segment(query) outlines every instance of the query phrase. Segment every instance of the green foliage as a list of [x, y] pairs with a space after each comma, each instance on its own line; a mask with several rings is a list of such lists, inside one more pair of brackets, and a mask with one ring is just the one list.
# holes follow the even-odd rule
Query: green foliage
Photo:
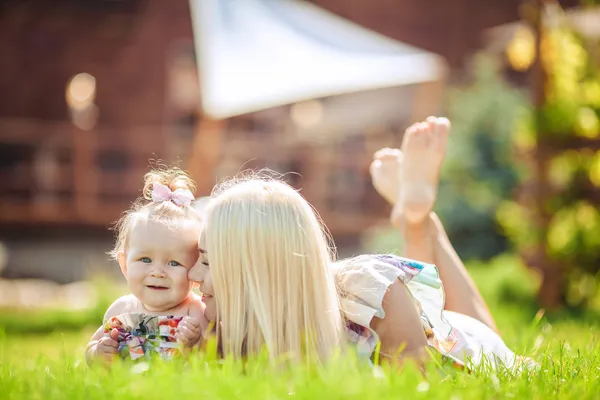
[[[584, 46], [583, 40], [569, 29], [557, 28], [544, 34], [542, 41], [542, 62], [548, 74], [545, 104], [535, 111], [524, 92], [509, 85], [503, 75], [498, 60], [484, 54], [475, 56], [469, 70], [471, 79], [467, 84], [453, 86], [448, 96], [448, 114], [453, 124], [452, 135], [444, 167], [436, 208], [459, 255], [464, 259], [487, 259], [513, 248], [524, 256], [540, 249], [548, 255], [550, 262], [562, 268], [567, 305], [575, 307], [586, 305], [597, 292], [600, 278], [600, 150], [600, 70], [587, 49], [600, 47]], [[540, 203], [534, 197], [539, 178], [534, 174], [536, 150], [539, 146], [548, 157], [543, 185], [547, 185], [547, 193]], [[370, 242], [400, 242], [394, 235], [388, 234]], [[548, 221], [540, 223], [547, 215]]]
[[451, 88], [448, 98], [448, 115], [452, 122], [452, 137], [443, 169], [438, 204], [436, 208], [459, 254], [466, 259], [474, 258], [488, 259], [507, 250], [508, 244], [496, 223], [496, 209], [504, 199], [510, 197], [518, 179], [514, 161], [511, 157], [511, 136], [515, 125], [525, 109], [526, 101], [523, 93], [507, 84], [501, 75], [497, 61], [481, 53], [474, 58], [469, 68], [470, 82]]
[[106, 308], [102, 309], [100, 307], [87, 310], [79, 310], [75, 311], [61, 310], [36, 311], [24, 312], [22, 310], [8, 309], [4, 309], [0, 310], [0, 328], [8, 333], [33, 334], [50, 333], [58, 330], [63, 331], [78, 330], [85, 326], [96, 325], [100, 326]]
[[0, 309], [0, 330], [10, 334], [37, 334], [50, 333], [58, 331], [62, 332], [79, 330], [87, 326], [92, 326], [96, 329], [101, 325], [105, 313], [110, 305], [122, 292], [115, 283], [103, 277], [96, 277], [92, 282], [96, 292], [100, 294], [94, 307], [80, 310], [52, 309], [21, 310], [17, 309]]
[[[522, 189], [519, 201], [506, 201], [499, 208], [497, 214], [506, 234], [522, 254], [535, 249], [543, 249], [550, 261], [561, 268], [565, 275], [564, 289], [567, 303], [573, 306], [584, 305], [596, 294], [600, 272], [600, 216], [598, 209], [600, 178], [600, 153], [594, 151], [600, 144], [600, 71], [589, 56], [581, 38], [568, 28], [556, 27], [542, 35], [541, 60], [547, 75], [545, 103], [537, 110], [531, 110], [513, 136], [517, 159], [531, 166], [537, 152], [548, 159], [545, 173], [545, 182], [535, 181], [531, 175], [525, 174], [520, 175]], [[529, 193], [538, 185], [545, 188], [548, 194], [544, 196], [542, 210]], [[544, 220], [547, 216], [548, 224], [537, 222]]]

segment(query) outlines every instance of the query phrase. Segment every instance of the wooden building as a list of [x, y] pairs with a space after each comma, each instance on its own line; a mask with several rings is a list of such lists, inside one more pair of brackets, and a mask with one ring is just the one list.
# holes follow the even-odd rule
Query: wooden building
[[[107, 228], [140, 192], [142, 178], [152, 158], [185, 164], [191, 157], [193, 138], [202, 121], [194, 63], [193, 34], [188, 0], [37, 0], [1, 0], [0, 7], [0, 127], [0, 240], [15, 244], [36, 235], [66, 238], [96, 231], [107, 241]], [[208, 194], [216, 176], [230, 175], [242, 169], [266, 167], [282, 172], [297, 172], [286, 176], [314, 204], [339, 243], [353, 245], [363, 230], [386, 217], [389, 209], [371, 187], [367, 172], [372, 151], [383, 145], [399, 145], [400, 134], [410, 121], [404, 117], [357, 127], [352, 134], [328, 140], [310, 136], [286, 146], [291, 137], [280, 133], [290, 129], [295, 109], [280, 107], [231, 119], [218, 143], [207, 142], [212, 150], [214, 162], [201, 180], [200, 195]], [[475, 0], [420, 1], [402, 0], [313, 0], [312, 2], [346, 18], [398, 40], [438, 53], [447, 59], [454, 70], [459, 71], [466, 56], [480, 46], [478, 35], [483, 29], [518, 19], [518, 0], [479, 1]], [[11, 276], [37, 275], [22, 268], [17, 258], [7, 265]], [[387, 101], [394, 91], [382, 91], [380, 97], [361, 93], [365, 101]]]

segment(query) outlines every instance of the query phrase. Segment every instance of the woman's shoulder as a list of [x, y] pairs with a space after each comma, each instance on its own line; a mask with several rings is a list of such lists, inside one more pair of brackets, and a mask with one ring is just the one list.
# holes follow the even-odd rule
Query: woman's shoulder
[[[340, 300], [341, 311], [346, 320], [350, 341], [358, 345], [360, 353], [370, 354], [379, 340], [378, 334], [370, 326], [374, 318], [384, 319], [386, 315], [383, 304], [385, 295], [396, 285], [406, 285], [410, 282], [426, 268], [426, 264], [391, 254], [366, 254], [339, 261], [334, 264], [332, 268], [334, 277]], [[402, 304], [387, 304], [402, 313], [399, 308], [409, 307], [415, 311], [415, 302], [402, 302]]]
[[364, 326], [368, 326], [373, 317], [383, 318], [385, 314], [382, 303], [385, 295], [391, 286], [398, 280], [405, 284], [410, 282], [424, 270], [427, 264], [421, 263], [394, 255], [384, 254], [368, 254], [354, 257], [336, 262], [333, 267], [334, 279], [339, 296], [342, 310], [347, 319]]
[[383, 319], [386, 315], [383, 303], [384, 298], [394, 283], [405, 285], [414, 302], [404, 302], [392, 305], [396, 312], [402, 312], [401, 308], [409, 308], [413, 309], [416, 305], [423, 321], [423, 326], [438, 333], [443, 337], [447, 336], [451, 327], [442, 319], [442, 311], [444, 307], [444, 298], [443, 287], [435, 265], [417, 261], [391, 254], [369, 254], [355, 257], [337, 262], [333, 267], [334, 278], [340, 299], [341, 310], [347, 320], [364, 327], [369, 327], [373, 318]]

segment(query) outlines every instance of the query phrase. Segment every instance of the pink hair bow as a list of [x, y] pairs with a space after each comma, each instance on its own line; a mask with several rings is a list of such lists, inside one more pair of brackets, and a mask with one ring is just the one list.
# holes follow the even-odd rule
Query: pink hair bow
[[170, 201], [179, 206], [189, 206], [194, 199], [193, 194], [188, 190], [179, 188], [172, 192], [169, 187], [159, 183], [153, 183], [152, 198], [153, 202], [157, 202]]

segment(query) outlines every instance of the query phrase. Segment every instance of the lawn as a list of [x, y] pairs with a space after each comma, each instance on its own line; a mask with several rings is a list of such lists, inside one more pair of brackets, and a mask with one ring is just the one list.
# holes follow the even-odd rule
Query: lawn
[[[83, 349], [94, 328], [89, 322], [97, 314], [70, 316], [56, 312], [48, 316], [20, 314], [18, 319], [14, 311], [0, 312], [0, 328], [3, 332], [0, 337], [0, 399], [52, 399], [69, 398], [94, 399], [121, 398], [141, 399], [161, 397], [178, 398], [188, 395], [192, 398], [282, 399], [287, 398], [367, 399], [400, 398], [414, 399], [513, 398], [543, 399], [550, 398], [600, 398], [600, 348], [597, 316], [593, 310], [583, 314], [564, 313], [550, 316], [539, 312], [533, 301], [535, 282], [512, 258], [501, 258], [490, 264], [472, 266], [471, 270], [490, 306], [508, 345], [520, 352], [531, 356], [541, 363], [541, 369], [536, 374], [475, 371], [470, 374], [431, 363], [428, 367], [427, 378], [413, 368], [407, 366], [400, 374], [385, 368], [367, 368], [348, 358], [338, 360], [319, 371], [306, 368], [284, 369], [274, 373], [259, 359], [250, 361], [245, 368], [229, 361], [220, 361], [210, 355], [199, 355], [188, 362], [137, 364], [118, 363], [109, 371], [98, 368], [89, 369], [82, 359]], [[61, 329], [61, 321], [70, 321], [65, 328]], [[77, 327], [74, 321], [78, 321], [86, 327]]]

